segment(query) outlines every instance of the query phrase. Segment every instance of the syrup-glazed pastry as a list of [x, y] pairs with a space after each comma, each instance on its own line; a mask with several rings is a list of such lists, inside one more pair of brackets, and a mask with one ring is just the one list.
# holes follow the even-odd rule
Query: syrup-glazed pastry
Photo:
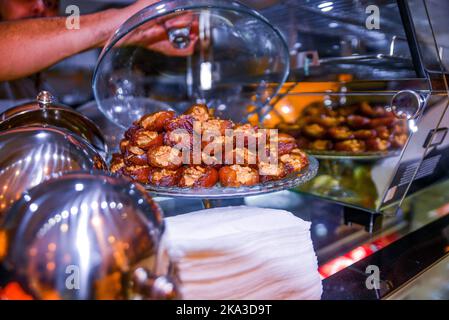
[[335, 140], [344, 140], [353, 139], [354, 137], [354, 133], [347, 127], [334, 127], [329, 130], [328, 135]]
[[377, 133], [377, 135], [380, 139], [387, 140], [391, 137], [391, 133], [390, 131], [387, 127], [383, 126], [382, 126], [375, 129]]
[[222, 186], [227, 187], [232, 187], [253, 186], [259, 183], [259, 175], [258, 170], [250, 167], [237, 165], [230, 166], [226, 166], [221, 168], [219, 172], [219, 179]]
[[110, 168], [111, 173], [118, 174], [124, 174], [126, 166], [123, 158], [121, 154], [116, 153], [112, 155], [112, 158]]
[[331, 128], [333, 127], [340, 126], [345, 120], [345, 118], [341, 116], [335, 117], [326, 115], [322, 115], [316, 119], [315, 122], [320, 125], [327, 128]]
[[120, 151], [123, 155], [125, 153], [127, 149], [130, 144], [130, 141], [125, 139], [121, 140], [119, 144]]
[[374, 139], [377, 137], [377, 131], [372, 129], [361, 129], [363, 130], [358, 130], [353, 133], [355, 139], [359, 139], [363, 140]]
[[228, 165], [235, 165], [233, 164], [248, 166], [257, 166], [258, 159], [258, 155], [257, 150], [250, 150], [246, 148], [236, 148], [232, 151], [232, 155], [226, 154], [225, 155], [225, 164]]
[[131, 136], [130, 142], [134, 145], [144, 150], [147, 150], [154, 147], [161, 146], [163, 145], [163, 135], [155, 131], [150, 131], [143, 129], [141, 129], [137, 131]]
[[182, 153], [180, 150], [173, 148], [169, 146], [161, 146], [159, 147], [153, 148], [148, 151], [148, 160], [150, 165], [154, 167], [170, 170], [176, 170], [182, 166]]
[[162, 112], [158, 112], [146, 115], [139, 120], [136, 124], [147, 130], [152, 131], [160, 132], [163, 131], [164, 127], [165, 127], [166, 123], [175, 118], [175, 113], [171, 111], [160, 111]]
[[335, 144], [335, 150], [340, 151], [347, 152], [351, 152], [355, 153], [360, 152], [364, 152], [366, 149], [366, 145], [364, 141], [360, 140], [352, 139], [353, 140], [348, 140], [339, 142]]
[[408, 135], [406, 134], [402, 134], [400, 135], [396, 135], [391, 138], [391, 142], [393, 147], [398, 148], [403, 148], [407, 142], [408, 138]]
[[310, 138], [319, 139], [324, 138], [327, 132], [327, 131], [324, 127], [317, 124], [313, 124], [309, 125], [306, 125], [303, 129], [303, 131], [304, 135]]
[[333, 144], [331, 140], [315, 140], [314, 142], [310, 143], [308, 147], [313, 150], [322, 151], [327, 151], [332, 150], [333, 146]]
[[281, 133], [278, 136], [277, 141], [270, 141], [270, 145], [277, 142], [278, 155], [281, 156], [289, 153], [294, 149], [298, 147], [296, 141], [296, 139], [292, 136], [287, 134]]
[[366, 141], [366, 147], [368, 151], [386, 151], [391, 147], [391, 143], [387, 140], [383, 140], [379, 138], [374, 138], [376, 139], [371, 139]]
[[136, 165], [134, 166], [128, 166], [123, 170], [125, 170], [125, 174], [130, 177], [134, 180], [140, 183], [144, 184], [148, 184], [149, 182], [149, 176], [152, 170], [152, 169], [149, 165], [141, 166]]
[[285, 166], [287, 173], [298, 172], [302, 171], [303, 169], [309, 165], [309, 162], [307, 156], [304, 152], [299, 149], [294, 149], [290, 154], [284, 155], [280, 157], [280, 162], [282, 162]]
[[173, 118], [165, 122], [165, 127], [164, 125], [165, 130], [169, 132], [172, 131], [179, 130], [177, 131], [183, 130], [191, 134], [193, 133], [193, 131], [195, 119], [193, 116], [189, 115], [182, 115], [176, 118]]
[[230, 129], [234, 129], [233, 128], [234, 125], [232, 121], [229, 120], [213, 119], [202, 123], [201, 126], [202, 133], [209, 132], [214, 132], [222, 136], [224, 136], [226, 132], [226, 130]]
[[192, 106], [183, 114], [192, 116], [195, 120], [203, 123], [204, 122], [208, 121], [210, 118], [210, 114], [207, 105], [203, 104], [196, 104]]
[[171, 147], [175, 147], [180, 150], [182, 150], [187, 149], [192, 150], [193, 146], [193, 135], [183, 130], [176, 130], [174, 131], [170, 131], [165, 133], [163, 139], [163, 144]]
[[260, 178], [260, 182], [264, 183], [265, 182], [274, 181], [279, 180], [285, 178], [288, 174], [288, 172], [284, 163], [280, 161], [278, 163], [273, 164], [261, 162], [258, 166]]
[[181, 178], [179, 182], [179, 186], [183, 188], [209, 188], [213, 187], [217, 183], [219, 179], [217, 170], [211, 167], [195, 166], [189, 166], [182, 169]]
[[149, 175], [149, 183], [156, 186], [167, 187], [176, 187], [178, 184], [181, 178], [182, 169], [172, 170], [156, 168], [152, 169]]
[[366, 102], [362, 102], [360, 106], [361, 113], [368, 117], [373, 118], [385, 117], [387, 114], [387, 112], [384, 107], [380, 106], [377, 106], [373, 107]]
[[124, 154], [124, 161], [126, 165], [134, 165], [143, 166], [148, 165], [148, 161], [147, 152], [144, 150], [136, 146], [129, 144], [126, 149], [126, 150]]
[[361, 116], [355, 115], [351, 115], [347, 117], [347, 125], [353, 129], [362, 129], [370, 127], [371, 124], [372, 126], [372, 120], [368, 118]]

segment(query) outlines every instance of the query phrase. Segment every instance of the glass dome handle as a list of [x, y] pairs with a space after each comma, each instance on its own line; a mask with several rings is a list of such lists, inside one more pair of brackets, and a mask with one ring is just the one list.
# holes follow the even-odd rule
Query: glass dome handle
[[44, 109], [50, 105], [55, 103], [56, 101], [56, 99], [50, 92], [46, 91], [40, 91], [38, 95], [36, 99], [36, 100], [41, 108]]
[[176, 49], [183, 49], [187, 48], [190, 44], [191, 40], [190, 39], [190, 27], [185, 27], [183, 28], [178, 28], [170, 29], [168, 30], [168, 34], [169, 40]]

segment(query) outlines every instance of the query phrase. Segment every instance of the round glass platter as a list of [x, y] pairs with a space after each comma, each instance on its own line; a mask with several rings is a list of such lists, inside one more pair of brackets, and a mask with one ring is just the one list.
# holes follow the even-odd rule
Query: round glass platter
[[317, 159], [308, 155], [309, 165], [300, 172], [293, 173], [281, 180], [264, 183], [249, 187], [232, 188], [224, 187], [218, 185], [212, 188], [202, 189], [171, 187], [158, 187], [150, 185], [146, 185], [144, 186], [147, 191], [157, 196], [181, 198], [217, 200], [222, 199], [240, 198], [271, 193], [295, 188], [312, 180], [318, 174], [319, 163]]
[[375, 161], [398, 156], [401, 154], [401, 150], [397, 150], [382, 152], [371, 152], [357, 153], [351, 152], [329, 151], [320, 151], [304, 150], [309, 154], [313, 155], [316, 158], [320, 160], [341, 160], [364, 161]]
[[279, 30], [274, 27], [258, 12], [238, 2], [226, 0], [163, 0], [143, 9], [128, 20], [118, 29], [103, 49], [96, 66], [93, 79], [93, 91], [99, 108], [107, 118], [123, 128], [127, 128], [144, 115], [152, 112], [154, 106], [147, 102], [162, 103], [181, 113], [195, 103], [205, 103], [215, 111], [215, 116], [237, 122], [247, 122], [249, 116], [260, 113], [278, 93], [288, 76], [290, 65], [289, 49], [285, 40]]

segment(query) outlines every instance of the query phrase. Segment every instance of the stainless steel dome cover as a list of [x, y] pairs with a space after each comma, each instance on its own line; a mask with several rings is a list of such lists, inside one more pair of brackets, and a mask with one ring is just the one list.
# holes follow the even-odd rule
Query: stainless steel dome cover
[[[260, 111], [278, 92], [288, 76], [290, 59], [288, 47], [281, 33], [256, 11], [236, 1], [220, 0], [163, 0], [138, 12], [119, 28], [104, 48], [96, 66], [93, 79], [93, 88], [96, 100], [101, 111], [112, 121], [125, 128], [143, 115], [154, 111], [154, 103], [168, 104], [176, 110], [182, 112], [194, 102], [204, 102], [215, 109], [217, 116], [230, 118], [236, 121], [246, 121], [248, 113], [253, 114]], [[153, 99], [153, 103], [142, 103], [142, 98]]]
[[50, 180], [26, 192], [20, 200], [9, 211], [0, 225], [0, 236], [6, 239], [2, 249], [0, 241], [0, 260], [7, 271], [13, 273], [13, 281], [18, 281], [25, 290], [37, 299], [125, 299], [154, 297], [154, 291], [164, 291], [162, 297], [171, 297], [174, 287], [163, 278], [154, 276], [151, 285], [159, 288], [151, 288], [146, 292], [142, 292], [142, 281], [150, 281], [141, 274], [155, 275], [161, 260], [159, 246], [164, 229], [162, 210], [146, 193], [141, 187], [132, 183], [128, 179], [112, 177], [101, 173], [95, 174], [79, 172], [67, 174], [55, 179]]
[[55, 97], [50, 93], [46, 91], [40, 92], [35, 101], [13, 107], [0, 114], [0, 131], [21, 127], [38, 126], [50, 126], [65, 129], [85, 139], [104, 157], [106, 157], [108, 150], [106, 141], [102, 133], [95, 123], [88, 118], [71, 108], [57, 103]]
[[21, 127], [0, 132], [0, 217], [11, 206], [13, 202], [19, 199], [24, 191], [37, 185], [56, 174], [70, 171], [106, 169], [106, 164], [98, 152], [82, 138], [60, 128], [48, 127]]

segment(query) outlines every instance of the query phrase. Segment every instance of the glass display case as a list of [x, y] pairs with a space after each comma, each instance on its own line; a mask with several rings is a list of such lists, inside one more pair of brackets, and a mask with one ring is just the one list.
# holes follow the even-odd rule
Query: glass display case
[[[201, 0], [199, 1], [177, 0], [175, 1], [162, 1], [143, 10], [125, 22], [109, 41], [101, 54], [95, 70], [93, 85], [96, 100], [100, 108], [110, 120], [124, 127], [128, 127], [143, 115], [162, 108], [169, 108], [183, 112], [194, 103], [205, 103], [212, 108], [217, 116], [225, 116], [238, 122], [246, 120], [247, 112], [257, 112], [248, 108], [252, 105], [263, 106], [275, 96], [286, 79], [289, 71], [289, 55], [287, 45], [282, 36], [262, 15], [238, 2]], [[158, 37], [167, 37], [166, 41], [158, 41]]]
[[[238, 3], [223, 1], [179, 1], [162, 1], [140, 12], [125, 23], [104, 48], [95, 71], [93, 87], [98, 105], [108, 118], [124, 128], [128, 127], [143, 114], [158, 110], [184, 110], [193, 103], [205, 101], [220, 116], [277, 129], [295, 136], [300, 146], [319, 159], [321, 164], [319, 176], [299, 190], [353, 207], [373, 212], [382, 212], [386, 207], [396, 206], [409, 194], [445, 177], [447, 138], [445, 110], [447, 106], [447, 89], [442, 75], [445, 71], [444, 34], [440, 21], [444, 5], [434, 1], [418, 1], [406, 2], [391, 0], [367, 1], [263, 1], [245, 1]], [[167, 35], [167, 42], [152, 46], [151, 41], [158, 33]]]
[[[277, 129], [295, 136], [299, 145], [320, 161], [320, 170], [316, 179], [298, 188], [269, 195], [213, 201], [216, 206], [241, 204], [285, 209], [312, 223], [312, 236], [324, 283], [324, 299], [370, 299], [393, 298], [404, 284], [447, 255], [447, 196], [444, 191], [448, 180], [448, 126], [447, 42], [444, 20], [449, 6], [437, 1], [401, 1], [389, 0], [367, 1], [293, 1], [287, 0], [227, 2], [225, 1], [166, 1], [146, 9], [122, 26], [103, 51], [95, 72], [94, 89], [98, 105], [107, 117], [124, 128], [145, 113], [168, 108], [183, 112], [190, 103], [207, 103], [218, 114], [240, 121]], [[171, 47], [188, 52], [183, 55], [168, 55], [134, 42], [150, 28], [158, 28], [167, 34]], [[202, 208], [200, 201], [157, 198], [170, 215], [185, 213], [193, 208]], [[383, 273], [381, 288], [372, 291], [365, 287], [365, 268], [372, 264], [379, 265]], [[419, 265], [409, 264], [413, 257]]]
[[291, 64], [289, 79], [261, 116], [265, 126], [278, 128], [296, 136], [301, 146], [320, 159], [321, 168], [318, 177], [300, 190], [351, 206], [373, 212], [381, 212], [389, 207], [398, 205], [407, 195], [447, 178], [448, 119], [446, 112], [448, 102], [447, 71], [447, 34], [444, 28], [444, 18], [449, 9], [447, 5], [437, 1], [390, 1], [307, 1], [272, 1], [259, 9], [273, 24], [281, 29], [289, 45]]
[[[339, 1], [245, 0], [238, 2], [223, 0], [165, 0], [142, 10], [122, 25], [107, 43], [100, 56], [93, 75], [93, 89], [96, 101], [79, 109], [100, 126], [107, 139], [109, 150], [117, 151], [123, 132], [145, 114], [161, 110], [183, 112], [194, 103], [206, 103], [217, 116], [278, 130], [294, 136], [299, 146], [319, 161], [318, 175], [307, 183], [289, 190], [291, 185], [271, 189], [277, 193], [252, 196], [246, 191], [224, 200], [219, 189], [213, 201], [201, 202], [209, 195], [197, 193], [195, 197], [176, 198], [157, 196], [156, 200], [168, 217], [203, 209], [207, 206], [243, 205], [287, 210], [311, 224], [311, 234], [324, 287], [323, 299], [400, 299], [425, 296], [428, 288], [412, 286], [409, 280], [417, 278], [421, 284], [435, 278], [429, 270], [440, 276], [446, 269], [449, 250], [449, 135], [448, 94], [449, 42], [446, 19], [449, 13], [449, 4], [435, 0], [343, 0]], [[382, 271], [380, 288], [373, 290], [366, 287], [366, 267], [377, 265]], [[438, 291], [447, 294], [447, 288], [443, 287]]]

